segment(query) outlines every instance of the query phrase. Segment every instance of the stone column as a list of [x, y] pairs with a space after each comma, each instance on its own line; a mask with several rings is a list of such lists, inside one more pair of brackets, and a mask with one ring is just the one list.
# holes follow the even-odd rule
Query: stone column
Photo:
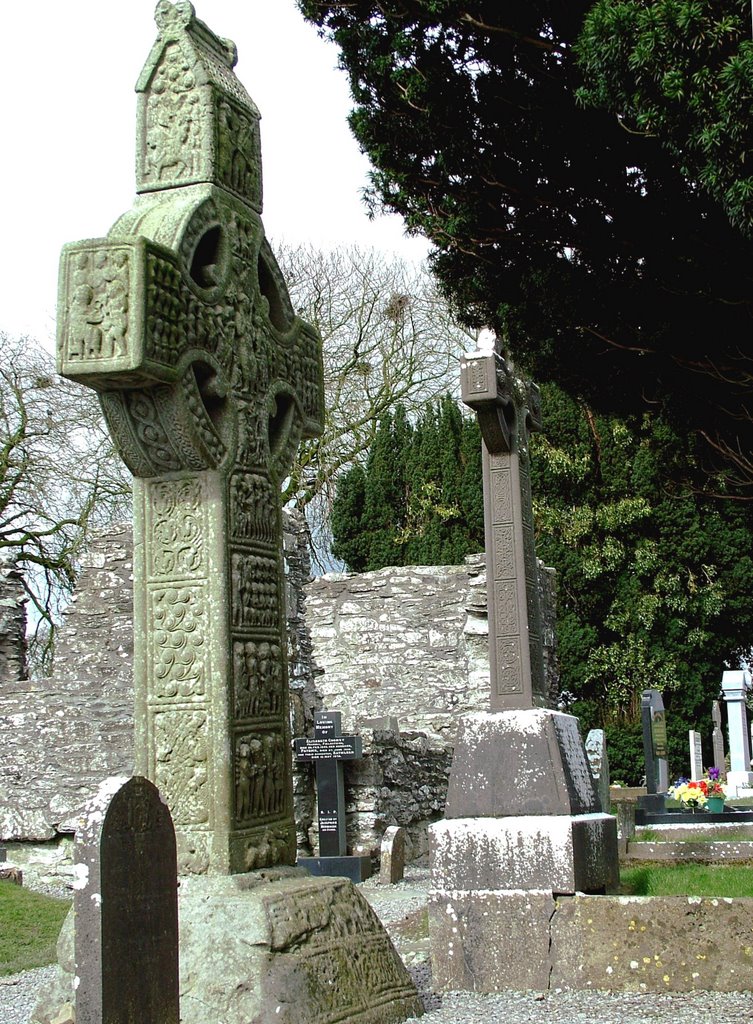
[[736, 792], [753, 786], [753, 773], [751, 769], [751, 753], [746, 704], [746, 698], [750, 685], [746, 671], [724, 671], [722, 679], [722, 690], [727, 706], [729, 751], [730, 757], [730, 770], [727, 774], [727, 785]]

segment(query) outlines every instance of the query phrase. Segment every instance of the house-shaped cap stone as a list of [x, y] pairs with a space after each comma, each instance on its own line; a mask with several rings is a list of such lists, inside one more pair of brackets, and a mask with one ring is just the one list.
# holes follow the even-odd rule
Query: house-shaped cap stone
[[232, 42], [218, 37], [197, 17], [192, 3], [159, 1], [155, 14], [159, 34], [136, 85], [139, 96], [137, 131], [137, 192], [145, 193], [203, 183], [215, 184], [245, 201], [260, 214], [262, 209], [262, 191], [259, 112], [233, 70], [237, 60], [237, 50]]

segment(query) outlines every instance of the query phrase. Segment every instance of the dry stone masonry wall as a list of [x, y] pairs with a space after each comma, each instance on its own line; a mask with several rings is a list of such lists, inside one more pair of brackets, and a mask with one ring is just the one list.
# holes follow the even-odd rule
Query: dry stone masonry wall
[[[442, 817], [457, 719], [466, 712], [483, 709], [488, 689], [486, 591], [483, 559], [472, 556], [463, 566], [389, 568], [366, 574], [330, 574], [313, 582], [303, 517], [286, 518], [285, 553], [292, 735], [310, 734], [315, 709], [341, 710], [345, 730], [363, 734], [365, 759], [345, 766], [349, 850], [376, 853], [386, 826], [406, 827], [409, 860], [427, 852], [426, 826]], [[106, 774], [130, 774], [133, 769], [132, 606], [132, 541], [129, 527], [95, 539], [84, 560], [79, 585], [60, 629], [54, 678], [25, 680], [19, 639], [22, 584], [11, 572], [2, 578], [14, 592], [0, 608], [6, 615], [8, 644], [17, 652], [6, 658], [0, 680], [4, 702], [0, 714], [0, 840], [44, 841], [71, 832], [73, 815]], [[316, 852], [316, 811], [313, 773], [307, 765], [294, 767], [294, 800], [298, 848], [305, 853]], [[544, 625], [544, 641], [553, 639], [553, 616]], [[544, 649], [551, 665], [556, 666], [551, 642]], [[551, 587], [549, 575], [539, 575]]]

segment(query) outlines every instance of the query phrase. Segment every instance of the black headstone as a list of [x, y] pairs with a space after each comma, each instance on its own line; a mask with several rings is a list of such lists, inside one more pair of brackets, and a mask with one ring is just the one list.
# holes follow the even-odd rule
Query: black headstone
[[76, 1024], [179, 1024], [177, 869], [175, 834], [170, 813], [155, 786], [143, 777], [108, 779], [88, 806], [77, 834], [74, 855], [76, 877], [74, 902], [76, 974], [79, 980], [76, 992]]
[[641, 704], [644, 753], [645, 759], [647, 796], [640, 799], [640, 805], [647, 810], [662, 810], [664, 805], [664, 796], [668, 788], [667, 736], [665, 711], [661, 692], [655, 689], [647, 689], [642, 693]]
[[314, 737], [294, 739], [296, 758], [299, 762], [310, 762], [315, 765], [317, 790], [319, 848], [319, 858], [299, 858], [298, 862], [313, 873], [323, 875], [344, 875], [358, 881], [370, 874], [370, 859], [366, 857], [346, 857], [346, 825], [343, 762], [362, 758], [362, 741], [360, 736], [342, 736], [341, 712], [322, 711], [315, 713]]

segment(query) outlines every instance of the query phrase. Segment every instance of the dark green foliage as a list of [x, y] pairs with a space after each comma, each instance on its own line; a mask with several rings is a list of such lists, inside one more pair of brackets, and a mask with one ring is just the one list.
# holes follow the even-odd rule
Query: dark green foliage
[[748, 651], [753, 624], [750, 595], [753, 566], [753, 512], [748, 505], [719, 500], [702, 489], [709, 483], [694, 461], [691, 447], [663, 416], [622, 419], [598, 416], [551, 385], [542, 388], [546, 432], [532, 441], [532, 476], [539, 556], [558, 572], [558, 637], [563, 689], [576, 696], [572, 709], [580, 717], [584, 728], [607, 728], [612, 776], [636, 784], [644, 772], [640, 720], [640, 694], [649, 686], [662, 690], [667, 708], [670, 774], [687, 772], [687, 732], [690, 727], [709, 734], [710, 702], [717, 696], [723, 668], [735, 666]]
[[480, 436], [475, 419], [462, 415], [455, 401], [447, 397], [427, 409], [412, 426], [401, 407], [382, 419], [364, 470], [355, 465], [339, 481], [332, 514], [333, 554], [355, 571], [366, 571], [390, 565], [423, 564], [457, 564], [466, 555], [483, 549], [483, 501], [480, 482]]
[[577, 93], [580, 102], [613, 111], [629, 131], [658, 137], [687, 178], [696, 181], [721, 204], [730, 219], [747, 237], [753, 237], [753, 41], [751, 37], [751, 8], [747, 0], [600, 0], [590, 11], [575, 51], [587, 82]]
[[[670, 405], [679, 428], [704, 440], [704, 459], [726, 465], [737, 482], [753, 482], [753, 424], [750, 414], [753, 278], [753, 242], [738, 229], [750, 211], [750, 45], [743, 1], [669, 0], [592, 4], [591, 0], [571, 0], [567, 3], [442, 0], [299, 0], [300, 9], [338, 44], [355, 103], [350, 126], [373, 166], [370, 201], [402, 215], [409, 230], [426, 235], [434, 244], [433, 271], [467, 323], [491, 327], [506, 338], [522, 367], [538, 381], [554, 381], [601, 413], [624, 415]], [[627, 98], [627, 120], [622, 122], [613, 111]], [[575, 44], [581, 40], [581, 66], [576, 63]]]

